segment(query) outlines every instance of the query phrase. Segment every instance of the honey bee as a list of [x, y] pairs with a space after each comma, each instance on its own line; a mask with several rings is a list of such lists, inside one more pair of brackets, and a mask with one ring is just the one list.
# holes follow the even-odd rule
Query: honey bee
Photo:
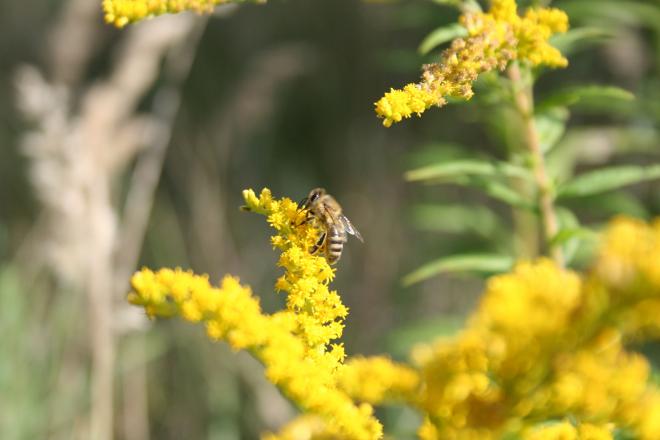
[[363, 243], [363, 238], [359, 232], [342, 212], [342, 209], [338, 202], [322, 188], [314, 188], [298, 205], [299, 209], [307, 209], [307, 218], [303, 223], [312, 220], [317, 221], [320, 225], [322, 233], [317, 242], [310, 250], [310, 254], [314, 254], [321, 250], [324, 252], [326, 258], [330, 264], [334, 264], [340, 259], [344, 244], [347, 240], [347, 234], [351, 234]]

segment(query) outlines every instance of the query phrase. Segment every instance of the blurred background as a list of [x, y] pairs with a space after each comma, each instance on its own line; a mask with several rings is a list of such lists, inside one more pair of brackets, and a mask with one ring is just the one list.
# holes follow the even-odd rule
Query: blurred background
[[[275, 195], [300, 199], [318, 185], [334, 194], [365, 238], [364, 245], [352, 239], [343, 254], [335, 284], [350, 309], [344, 340], [348, 354], [386, 353], [403, 360], [412, 344], [455, 331], [478, 299], [483, 278], [431, 270], [405, 281], [407, 275], [442, 256], [489, 251], [515, 254], [511, 241], [512, 217], [508, 207], [466, 187], [405, 182], [406, 170], [465, 154], [504, 159], [514, 133], [487, 93], [461, 105], [451, 105], [386, 129], [374, 115], [372, 104], [391, 88], [417, 80], [421, 64], [437, 60], [439, 49], [423, 55], [416, 48], [433, 29], [456, 21], [459, 12], [440, 1], [289, 0], [260, 5], [222, 6], [209, 18], [191, 14], [163, 17], [118, 30], [103, 23], [100, 1], [65, 0], [13, 2], [2, 0], [0, 61], [0, 333], [0, 439], [80, 438], [157, 439], [256, 439], [261, 431], [277, 429], [296, 412], [262, 376], [260, 365], [250, 357], [207, 340], [202, 328], [174, 320], [151, 322], [125, 302], [130, 274], [139, 267], [187, 267], [216, 281], [226, 272], [237, 275], [261, 297], [264, 310], [274, 311], [284, 303], [272, 287], [279, 272], [264, 218], [239, 211], [242, 189], [269, 187]], [[551, 164], [557, 177], [610, 164], [646, 164], [658, 161], [660, 108], [660, 8], [657, 1], [569, 0], [552, 3], [568, 11], [573, 26], [586, 29], [585, 45], [572, 45], [569, 69], [544, 74], [536, 91], [540, 97], [561, 87], [589, 83], [615, 85], [636, 94], [635, 102], [595, 100], [573, 108], [567, 131], [560, 131]], [[581, 222], [597, 226], [620, 212], [648, 219], [660, 214], [660, 184], [653, 181], [569, 204]], [[379, 414], [394, 438], [412, 438], [419, 418], [405, 409], [389, 408]]]

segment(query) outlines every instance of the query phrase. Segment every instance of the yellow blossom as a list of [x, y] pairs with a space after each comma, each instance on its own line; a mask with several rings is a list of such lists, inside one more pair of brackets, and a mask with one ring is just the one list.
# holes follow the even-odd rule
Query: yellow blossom
[[612, 425], [597, 425], [586, 423], [576, 427], [566, 421], [565, 422], [546, 424], [526, 430], [523, 436], [523, 440], [613, 440]]
[[213, 11], [214, 6], [227, 3], [244, 1], [246, 0], [103, 0], [103, 6], [106, 22], [111, 23], [118, 27], [122, 27], [129, 23], [136, 22], [154, 16], [170, 13], [177, 13], [188, 10], [200, 13], [209, 13]]
[[[623, 218], [615, 220], [603, 235], [603, 246], [593, 269], [581, 275], [546, 259], [518, 263], [512, 272], [490, 278], [480, 303], [459, 334], [415, 347], [410, 365], [396, 363], [384, 356], [347, 358], [342, 345], [336, 342], [341, 336], [347, 311], [337, 292], [328, 288], [335, 273], [324, 258], [308, 253], [320, 233], [291, 199], [274, 199], [267, 189], [258, 195], [246, 189], [244, 209], [264, 215], [276, 232], [270, 241], [280, 252], [279, 266], [284, 270], [274, 286], [287, 295], [286, 308], [270, 315], [261, 312], [257, 298], [234, 277], [226, 276], [217, 288], [207, 278], [179, 269], [143, 270], [133, 275], [129, 301], [144, 307], [149, 316], [180, 316], [189, 321], [203, 323], [210, 338], [228, 342], [233, 349], [247, 349], [265, 365], [265, 375], [306, 413], [275, 434], [267, 434], [266, 440], [380, 439], [383, 428], [374, 417], [372, 404], [405, 403], [418, 410], [425, 418], [417, 433], [423, 440], [493, 440], [510, 437], [532, 440], [611, 440], [620, 431], [642, 440], [660, 439], [660, 389], [650, 380], [651, 368], [646, 358], [625, 346], [628, 341], [660, 337], [660, 287], [658, 249], [660, 242], [660, 221], [651, 224]], [[511, 13], [501, 2], [498, 16]]]
[[349, 360], [342, 371], [339, 380], [339, 386], [348, 394], [357, 400], [374, 404], [378, 404], [387, 400], [414, 401], [420, 381], [417, 371], [407, 366], [395, 363], [387, 357], [381, 356], [373, 357], [356, 357]]
[[614, 288], [620, 289], [638, 284], [638, 295], [645, 295], [644, 291], [660, 289], [660, 241], [660, 218], [648, 226], [642, 221], [629, 218], [619, 217], [614, 220], [604, 237], [602, 249], [597, 265], [597, 269], [601, 278]]
[[311, 415], [303, 415], [286, 424], [277, 434], [267, 434], [262, 436], [262, 440], [332, 440], [337, 439], [338, 433], [332, 429], [332, 426], [325, 423], [319, 417]]
[[559, 32], [565, 32], [568, 28], [568, 19], [565, 13], [557, 9], [547, 8], [529, 8], [522, 17], [518, 15], [516, 2], [512, 0], [493, 0], [491, 8], [487, 13], [479, 12], [468, 12], [461, 16], [460, 22], [468, 30], [468, 37], [455, 39], [449, 48], [443, 52], [441, 62], [425, 65], [420, 83], [406, 85], [402, 90], [392, 89], [374, 104], [378, 116], [384, 119], [383, 124], [387, 127], [415, 114], [419, 115], [432, 106], [443, 106], [448, 98], [470, 99], [473, 95], [472, 84], [480, 74], [497, 69], [504, 70], [511, 60], [519, 60], [533, 66], [544, 65], [552, 67], [566, 67], [567, 61], [558, 50], [548, 43], [549, 36]]
[[578, 440], [577, 431], [574, 426], [567, 422], [549, 424], [533, 428], [524, 433], [523, 440]]
[[[518, 264], [512, 273], [491, 278], [477, 310], [468, 320], [468, 327], [453, 338], [442, 338], [434, 344], [416, 347], [412, 355], [422, 371], [421, 394], [414, 400], [428, 417], [419, 431], [420, 439], [446, 439], [499, 438], [509, 435], [535, 439], [611, 439], [616, 426], [642, 439], [660, 438], [660, 424], [652, 414], [660, 408], [660, 390], [650, 382], [650, 365], [642, 355], [627, 350], [624, 344], [633, 331], [648, 337], [658, 337], [660, 326], [657, 322], [660, 291], [654, 274], [660, 261], [655, 257], [657, 238], [657, 222], [650, 226], [642, 222], [621, 219], [614, 222], [604, 235], [604, 246], [595, 268], [584, 276], [559, 267], [549, 260]], [[569, 415], [575, 423], [539, 423], [539, 421], [563, 419]]]
[[226, 341], [235, 349], [247, 349], [264, 363], [266, 377], [302, 408], [332, 426], [332, 432], [344, 439], [373, 440], [382, 437], [382, 427], [373, 416], [373, 408], [368, 404], [355, 404], [350, 396], [336, 385], [344, 364], [345, 353], [342, 345], [332, 342], [341, 336], [347, 309], [341, 302], [339, 295], [327, 287], [335, 274], [323, 256], [310, 255], [309, 248], [316, 242], [319, 232], [311, 222], [303, 223], [305, 215], [290, 198], [273, 199], [269, 190], [264, 189], [258, 198], [251, 189], [244, 192], [245, 210], [266, 215], [268, 222], [278, 234], [271, 240], [281, 252], [279, 264], [286, 272], [276, 283], [277, 289], [288, 292], [287, 309], [270, 315], [264, 314], [249, 288], [242, 286], [235, 277], [225, 277], [219, 287], [211, 287], [207, 277], [178, 269], [162, 269], [156, 273], [144, 268], [132, 277], [133, 290], [128, 299], [134, 304], [143, 306], [151, 316], [169, 316], [177, 314], [188, 321], [205, 323], [209, 338]]
[[526, 337], [556, 336], [558, 332], [566, 328], [571, 317], [581, 300], [581, 282], [578, 274], [559, 268], [552, 260], [543, 259], [533, 264], [523, 263], [516, 266], [511, 274], [494, 277], [489, 280], [484, 298], [475, 316], [475, 325], [493, 328], [499, 332]]

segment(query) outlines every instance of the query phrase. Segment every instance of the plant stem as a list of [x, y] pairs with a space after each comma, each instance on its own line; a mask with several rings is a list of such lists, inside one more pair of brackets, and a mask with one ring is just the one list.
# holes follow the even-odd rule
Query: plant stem
[[564, 266], [564, 256], [560, 246], [551, 246], [550, 243], [559, 230], [558, 218], [555, 210], [553, 188], [546, 169], [545, 159], [542, 152], [534, 117], [534, 105], [531, 82], [523, 80], [519, 64], [514, 62], [508, 70], [509, 77], [512, 82], [515, 107], [521, 117], [524, 128], [524, 141], [531, 156], [533, 172], [538, 192], [540, 214], [544, 233], [545, 245], [551, 257], [560, 265]]

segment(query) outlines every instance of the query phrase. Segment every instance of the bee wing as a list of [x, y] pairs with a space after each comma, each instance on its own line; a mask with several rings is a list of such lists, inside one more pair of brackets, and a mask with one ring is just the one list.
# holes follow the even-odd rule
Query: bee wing
[[347, 233], [348, 233], [354, 236], [362, 242], [364, 242], [363, 238], [358, 230], [354, 226], [346, 216], [342, 215], [340, 216], [341, 222], [342, 222]]

